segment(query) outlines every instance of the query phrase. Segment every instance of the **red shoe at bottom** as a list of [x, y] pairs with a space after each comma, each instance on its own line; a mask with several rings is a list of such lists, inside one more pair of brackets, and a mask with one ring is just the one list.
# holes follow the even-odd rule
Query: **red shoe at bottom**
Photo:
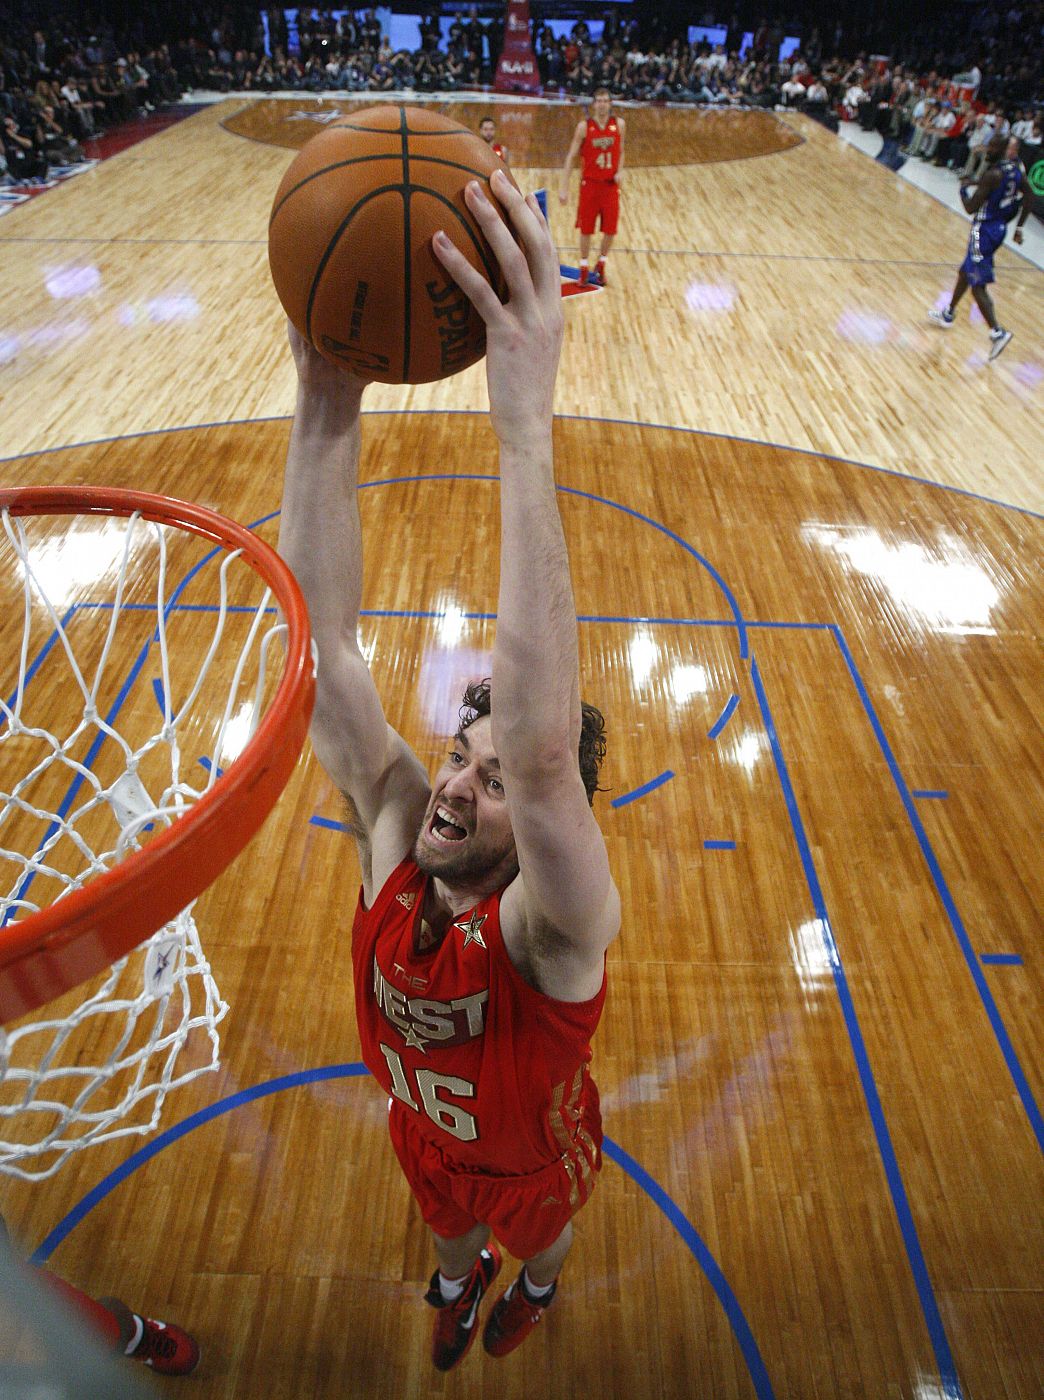
[[589, 280], [589, 269], [586, 267], [581, 267], [579, 273], [579, 284], [582, 286], [587, 284]]
[[142, 1325], [142, 1335], [134, 1349], [124, 1353], [147, 1366], [158, 1374], [173, 1376], [186, 1376], [196, 1370], [201, 1354], [198, 1344], [188, 1332], [175, 1325], [133, 1314], [119, 1299], [105, 1298], [98, 1300], [117, 1317], [124, 1337], [132, 1336], [136, 1330], [136, 1318], [140, 1318]]
[[600, 260], [596, 266], [593, 280], [596, 281], [599, 286], [603, 287], [607, 286], [605, 263]]
[[425, 1301], [439, 1310], [434, 1325], [432, 1345], [432, 1362], [436, 1369], [444, 1372], [453, 1368], [463, 1360], [476, 1335], [478, 1307], [484, 1294], [500, 1271], [502, 1259], [496, 1244], [491, 1241], [480, 1253], [469, 1274], [461, 1296], [454, 1303], [447, 1303], [440, 1292], [438, 1270], [433, 1274]]
[[557, 1288], [557, 1281], [541, 1303], [533, 1304], [525, 1295], [520, 1277], [500, 1298], [490, 1313], [483, 1335], [483, 1344], [486, 1352], [495, 1357], [504, 1357], [519, 1346], [539, 1322], [543, 1312], [553, 1299]]

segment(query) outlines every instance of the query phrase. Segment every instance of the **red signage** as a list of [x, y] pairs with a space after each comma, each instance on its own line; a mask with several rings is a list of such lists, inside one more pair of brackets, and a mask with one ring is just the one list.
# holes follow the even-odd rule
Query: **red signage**
[[537, 94], [543, 91], [531, 38], [529, 0], [507, 0], [503, 50], [498, 61], [494, 84], [495, 91]]

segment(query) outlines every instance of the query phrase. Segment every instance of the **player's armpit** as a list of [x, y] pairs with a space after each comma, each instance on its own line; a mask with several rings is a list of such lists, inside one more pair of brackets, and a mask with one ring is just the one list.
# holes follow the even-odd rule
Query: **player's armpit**
[[362, 820], [355, 802], [347, 792], [341, 792], [344, 808], [344, 825], [348, 833], [355, 840], [364, 889], [372, 886], [372, 845], [369, 832]]
[[[501, 905], [501, 927], [505, 945], [514, 967], [529, 984], [546, 995], [562, 1001], [581, 1002], [590, 1000], [600, 990], [604, 976], [606, 948], [620, 925], [620, 902], [615, 886], [610, 886], [607, 908], [592, 918], [592, 929], [603, 925], [615, 930], [609, 938], [596, 937], [589, 940], [569, 939], [561, 930], [538, 915], [525, 916], [524, 890], [520, 879], [506, 893]], [[517, 890], [522, 918], [514, 918], [509, 897]]]

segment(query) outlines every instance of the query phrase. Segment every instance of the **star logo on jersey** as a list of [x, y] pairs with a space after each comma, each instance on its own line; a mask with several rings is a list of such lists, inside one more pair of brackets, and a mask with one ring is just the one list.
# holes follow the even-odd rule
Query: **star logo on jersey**
[[422, 1053], [426, 1053], [426, 1041], [418, 1035], [413, 1025], [410, 1025], [404, 1036], [405, 1045], [410, 1048], [418, 1048]]
[[463, 945], [465, 950], [471, 943], [475, 943], [485, 949], [486, 945], [480, 931], [482, 924], [486, 921], [487, 915], [473, 914], [469, 920], [455, 922], [454, 927], [462, 931], [465, 935]]
[[410, 910], [412, 909], [416, 899], [416, 892], [401, 892], [396, 895], [396, 899], [405, 909]]

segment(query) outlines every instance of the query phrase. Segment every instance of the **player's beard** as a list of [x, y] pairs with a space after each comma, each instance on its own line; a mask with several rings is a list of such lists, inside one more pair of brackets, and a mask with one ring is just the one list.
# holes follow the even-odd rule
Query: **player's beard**
[[417, 835], [413, 853], [414, 861], [423, 874], [450, 884], [475, 882], [504, 864], [506, 882], [517, 872], [517, 862], [507, 861], [508, 856], [514, 856], [514, 843], [510, 840], [499, 849], [493, 849], [491, 845], [471, 834], [463, 841], [459, 843], [462, 849], [455, 850], [452, 843], [447, 843], [445, 848], [435, 848], [423, 839], [432, 816], [428, 813]]

